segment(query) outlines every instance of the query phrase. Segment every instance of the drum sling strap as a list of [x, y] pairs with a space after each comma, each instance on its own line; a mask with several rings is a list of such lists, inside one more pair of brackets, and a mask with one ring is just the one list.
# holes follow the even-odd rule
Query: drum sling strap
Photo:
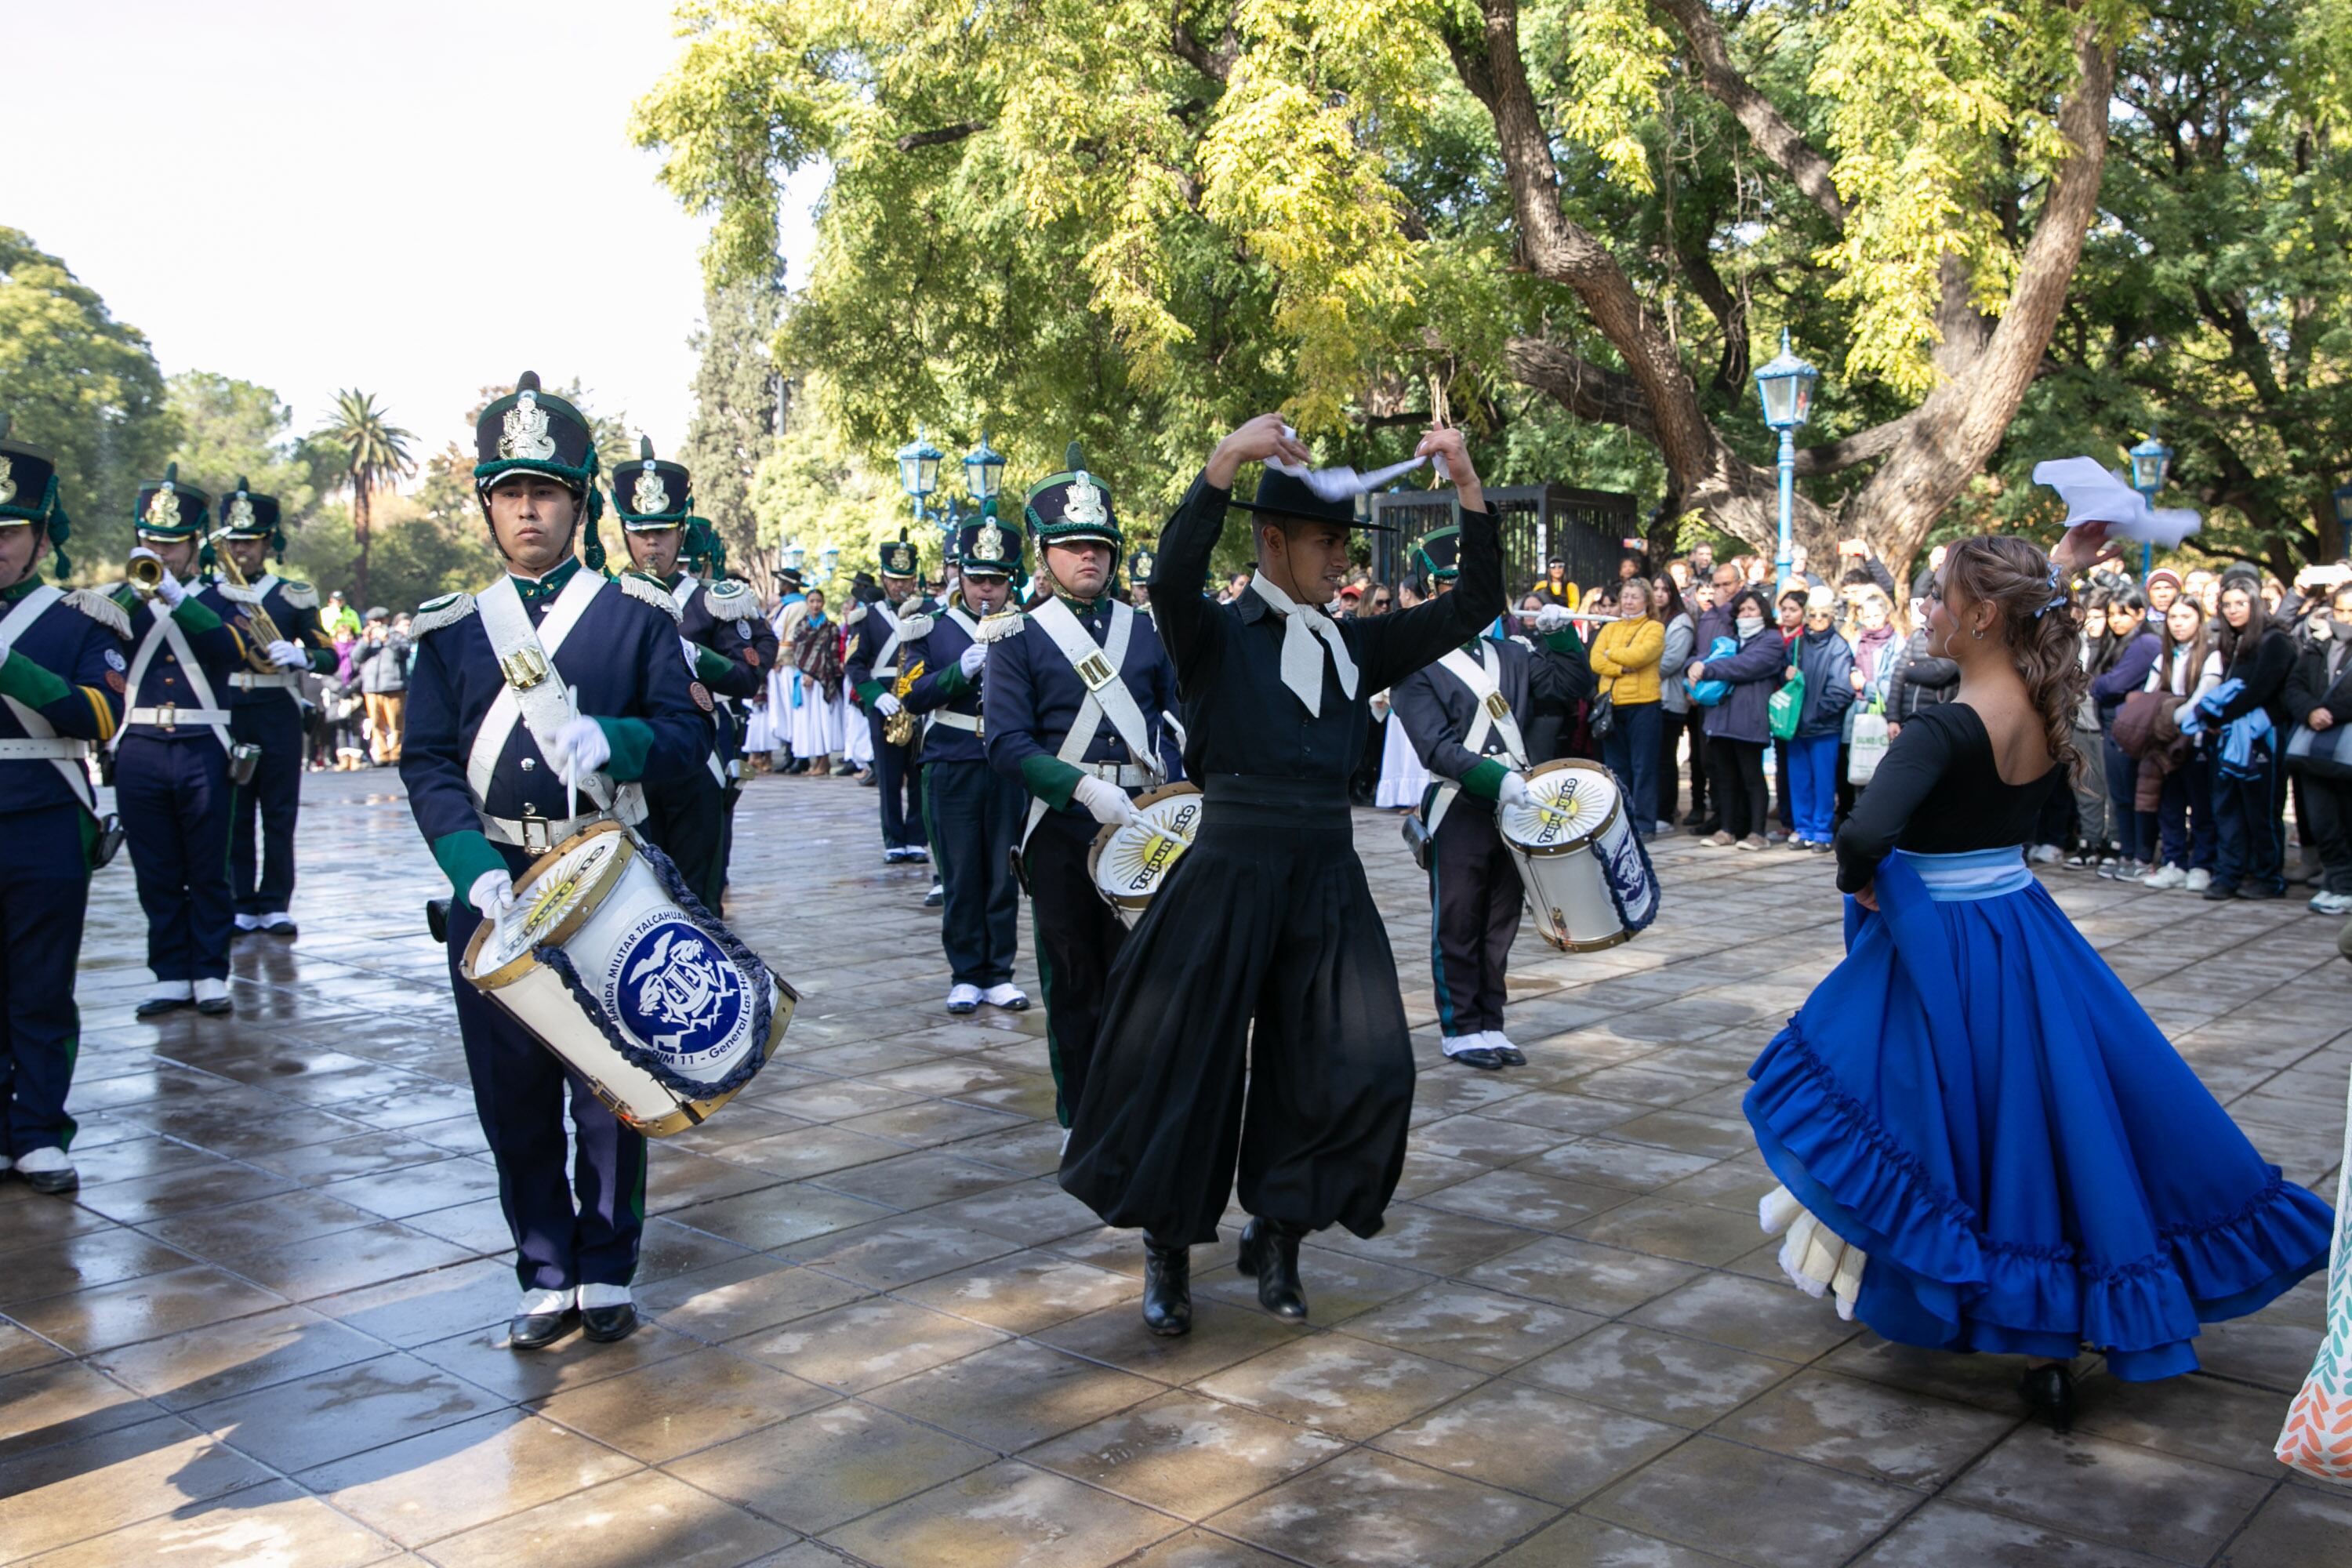
[[[0, 741], [0, 760], [46, 760], [60, 773], [84, 808], [95, 816], [97, 813], [87, 770], [79, 760], [87, 754], [88, 743], [77, 738], [58, 737], [53, 726], [36, 710], [12, 697], [3, 699], [28, 737], [23, 742]], [[0, 662], [5, 662], [16, 642], [47, 609], [66, 598], [62, 590], [45, 584], [30, 592], [0, 622]], [[10, 757], [12, 747], [25, 747], [20, 756]]]
[[186, 677], [197, 707], [187, 710], [189, 722], [201, 723], [211, 730], [226, 752], [233, 750], [226, 711], [218, 709], [214, 691], [186, 637], [170, 612], [158, 603], [149, 603], [152, 624], [135, 655], [127, 678], [128, 703], [122, 727], [117, 731], [109, 749], [117, 751], [135, 721], [136, 706], [144, 677], [158, 649], [168, 644]]
[[[510, 576], [505, 576], [476, 596], [477, 609], [506, 681], [478, 726], [467, 760], [467, 784], [486, 827], [497, 821], [485, 809], [498, 763], [518, 721], [545, 759], [554, 737], [576, 713], [568, 689], [560, 679], [554, 658], [607, 581], [599, 574], [583, 570], [562, 590], [541, 627], [535, 630]], [[594, 771], [579, 782], [598, 810], [631, 826], [642, 820], [645, 813], [641, 791], [634, 784], [615, 785], [604, 772]], [[501, 833], [491, 832], [493, 842], [503, 841]]]
[[[1462, 743], [1465, 749], [1480, 757], [1490, 731], [1499, 733], [1506, 757], [1515, 769], [1524, 771], [1528, 764], [1522, 735], [1514, 714], [1499, 689], [1499, 656], [1482, 641], [1476, 659], [1461, 647], [1449, 651], [1438, 663], [1465, 684], [1476, 702], [1474, 717]], [[1428, 813], [1427, 832], [1433, 837], [1462, 787], [1457, 780], [1442, 781]], [[1486, 661], [1491, 658], [1497, 661], [1492, 668]]]
[[[1055, 755], [1060, 762], [1080, 768], [1103, 721], [1107, 718], [1139, 764], [1156, 776], [1164, 773], [1141, 710], [1119, 675], [1131, 640], [1136, 612], [1129, 605], [1113, 602], [1107, 641], [1098, 647], [1066, 603], [1055, 596], [1030, 613], [1030, 619], [1046, 633], [1088, 691]], [[1034, 798], [1021, 835], [1024, 848], [1048, 807], [1043, 798]]]

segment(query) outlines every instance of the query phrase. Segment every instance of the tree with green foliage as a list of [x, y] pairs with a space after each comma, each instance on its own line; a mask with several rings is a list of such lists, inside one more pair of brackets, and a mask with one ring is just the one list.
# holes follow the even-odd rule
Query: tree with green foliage
[[355, 557], [352, 567], [352, 598], [363, 605], [369, 600], [369, 570], [372, 538], [372, 509], [375, 492], [415, 472], [416, 467], [409, 447], [412, 433], [391, 424], [385, 411], [378, 406], [373, 395], [350, 388], [338, 393], [334, 412], [311, 439], [338, 452], [342, 482], [350, 502]]
[[39, 250], [27, 234], [0, 226], [0, 405], [12, 416], [14, 438], [45, 449], [58, 458], [61, 503], [74, 524], [73, 552], [84, 572], [117, 569], [131, 547], [132, 511], [138, 483], [160, 473], [170, 457], [178, 433], [167, 405], [164, 381], [146, 339], [137, 329], [112, 318], [100, 294], [80, 282], [60, 258]]
[[[1780, 327], [1830, 366], [1812, 443], [1800, 453], [1801, 536], [1857, 532], [1900, 563], [1985, 465], [2040, 369], [2098, 201], [2116, 50], [2136, 15], [2119, 0], [1856, 0], [1759, 7], [1726, 0], [1066, 0], [980, 10], [883, 0], [693, 0], [678, 63], [638, 109], [637, 131], [682, 202], [715, 221], [708, 260], [719, 282], [772, 268], [780, 181], [814, 159], [834, 169], [811, 270], [779, 339], [785, 362], [815, 372], [847, 438], [877, 462], [918, 417], [954, 430], [989, 425], [1033, 478], [1076, 435], [1138, 500], [1168, 498], [1234, 419], [1277, 404], [1336, 454], [1364, 461], [1392, 453], [1429, 414], [1433, 378], [1459, 418], [1489, 437], [1544, 403], [1580, 426], [1625, 431], [1655, 454], [1670, 520], [1690, 510], [1759, 547], [1773, 537], [1775, 480], [1748, 374]], [[1501, 479], [1584, 478], [1505, 468]]]
[[256, 491], [278, 497], [289, 537], [311, 516], [321, 495], [339, 483], [339, 455], [292, 436], [292, 411], [268, 388], [213, 372], [184, 372], [168, 377], [166, 408], [179, 434], [172, 451], [183, 477], [218, 497], [230, 489], [242, 476]]
[[692, 341], [699, 357], [694, 383], [695, 407], [680, 459], [692, 473], [698, 513], [710, 521], [733, 556], [743, 558], [757, 547], [758, 521], [751, 500], [751, 487], [776, 438], [780, 386], [770, 349], [782, 318], [782, 279], [769, 276], [710, 290], [705, 297], [705, 324]]

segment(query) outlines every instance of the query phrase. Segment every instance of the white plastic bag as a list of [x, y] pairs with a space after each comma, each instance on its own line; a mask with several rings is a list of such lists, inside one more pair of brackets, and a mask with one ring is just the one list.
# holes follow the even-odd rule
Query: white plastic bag
[[1869, 710], [1857, 714], [1854, 720], [1848, 767], [1848, 783], [1857, 786], [1866, 785], [1872, 779], [1889, 745], [1889, 725], [1880, 706], [1874, 703]]

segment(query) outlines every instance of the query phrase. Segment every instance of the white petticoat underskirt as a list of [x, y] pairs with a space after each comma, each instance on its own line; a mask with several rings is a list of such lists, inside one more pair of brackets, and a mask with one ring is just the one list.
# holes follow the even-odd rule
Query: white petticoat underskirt
[[1786, 1186], [1777, 1186], [1759, 1201], [1759, 1222], [1768, 1235], [1786, 1235], [1777, 1260], [1793, 1285], [1816, 1299], [1832, 1297], [1839, 1318], [1850, 1322], [1868, 1258], [1863, 1250], [1845, 1242], [1801, 1205]]

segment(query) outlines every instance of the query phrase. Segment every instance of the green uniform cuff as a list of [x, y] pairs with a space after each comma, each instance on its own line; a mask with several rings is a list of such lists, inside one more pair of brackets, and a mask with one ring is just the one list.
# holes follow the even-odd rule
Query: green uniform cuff
[[604, 733], [612, 753], [602, 771], [615, 781], [627, 782], [642, 778], [655, 736], [650, 725], [641, 719], [597, 716], [594, 720]]
[[729, 674], [735, 668], [734, 662], [726, 656], [710, 647], [697, 645], [696, 671], [698, 678], [707, 680], [719, 679]]
[[854, 689], [861, 707], [870, 711], [873, 708], [875, 700], [887, 689], [883, 681], [877, 679], [869, 679], [856, 686]]
[[336, 652], [331, 648], [315, 648], [308, 651], [309, 666], [315, 674], [333, 674], [339, 667], [340, 659]]
[[1497, 801], [1501, 782], [1507, 776], [1509, 770], [1501, 763], [1491, 757], [1480, 759], [1459, 781], [1465, 792], [1489, 802]]
[[961, 697], [972, 689], [973, 681], [964, 674], [960, 662], [950, 665], [935, 678], [937, 689], [950, 699]]
[[437, 864], [449, 878], [457, 899], [465, 900], [478, 879], [488, 871], [508, 869], [505, 860], [481, 832], [465, 829], [434, 839], [430, 849]]
[[216, 628], [223, 624], [217, 615], [200, 601], [194, 591], [190, 591], [170, 613], [186, 632], [202, 634]]
[[1570, 626], [1544, 636], [1542, 639], [1546, 647], [1552, 652], [1565, 654], [1580, 653], [1583, 651], [1583, 646], [1580, 638], [1573, 627]]
[[42, 709], [70, 695], [72, 689], [69, 683], [20, 652], [10, 651], [0, 666], [0, 694], [13, 698], [34, 709]]
[[1081, 770], [1049, 754], [1039, 752], [1024, 758], [1020, 765], [1023, 781], [1032, 795], [1057, 809], [1066, 809], [1070, 806], [1076, 787], [1085, 775]]

